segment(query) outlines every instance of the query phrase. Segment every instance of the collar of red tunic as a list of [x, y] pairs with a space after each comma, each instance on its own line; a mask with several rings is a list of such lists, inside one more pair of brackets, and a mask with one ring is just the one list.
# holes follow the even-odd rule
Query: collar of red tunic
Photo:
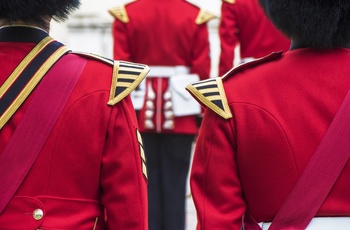
[[28, 26], [4, 26], [0, 28], [0, 42], [24, 42], [37, 43], [41, 41], [44, 38], [48, 36], [48, 33], [40, 28]]

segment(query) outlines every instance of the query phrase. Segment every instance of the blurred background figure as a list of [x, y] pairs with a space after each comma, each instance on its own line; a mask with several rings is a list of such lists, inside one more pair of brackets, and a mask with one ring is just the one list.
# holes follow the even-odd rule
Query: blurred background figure
[[[221, 8], [221, 19], [219, 29], [219, 33], [221, 45], [221, 52], [219, 62], [219, 76], [223, 75], [228, 71], [236, 64], [247, 62], [267, 55], [275, 51], [288, 51], [291, 41], [279, 31], [275, 27], [269, 20], [260, 6], [258, 0], [223, 0]], [[240, 57], [235, 57], [235, 50], [239, 44], [239, 52], [236, 52], [236, 56], [238, 53]]]
[[151, 69], [147, 79], [134, 96], [134, 105], [139, 111], [138, 117], [140, 129], [143, 138], [147, 161], [149, 180], [148, 188], [149, 194], [149, 230], [183, 230], [185, 225], [185, 202], [187, 179], [190, 164], [192, 145], [198, 130], [197, 118], [201, 111], [197, 103], [193, 105], [188, 101], [191, 97], [185, 90], [185, 85], [198, 79], [204, 80], [209, 77], [211, 61], [207, 22], [215, 17], [215, 16], [184, 0], [139, 0], [114, 8], [109, 11], [115, 18], [112, 30], [114, 42], [114, 58], [120, 58], [133, 62], [137, 61], [147, 63]]

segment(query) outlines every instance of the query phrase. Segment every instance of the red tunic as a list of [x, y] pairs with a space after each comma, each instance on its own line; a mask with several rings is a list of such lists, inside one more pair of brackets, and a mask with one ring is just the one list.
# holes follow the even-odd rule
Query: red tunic
[[[219, 28], [219, 32], [221, 45], [221, 51], [219, 63], [219, 75], [221, 76], [231, 69], [233, 67], [235, 58], [239, 58], [242, 60], [246, 58], [259, 58], [269, 54], [272, 52], [281, 50], [286, 51], [289, 49], [290, 44], [290, 40], [274, 27], [274, 26], [265, 15], [263, 11], [259, 5], [258, 0], [237, 0], [232, 3], [223, 1], [221, 11], [221, 20]], [[240, 57], [234, 57], [234, 51], [237, 45], [240, 45]]]
[[[205, 21], [201, 23], [195, 23], [200, 12], [199, 8], [183, 0], [141, 0], [130, 3], [125, 6], [125, 13], [130, 21], [127, 22], [116, 19], [113, 25], [114, 51], [114, 58], [124, 60], [146, 64], [150, 66], [152, 72], [152, 66], [184, 66], [189, 68], [189, 72], [198, 74], [201, 79], [209, 78], [210, 70], [210, 65], [208, 31]], [[152, 119], [154, 126], [152, 129], [145, 126], [146, 114], [146, 106], [144, 105], [140, 112], [139, 122], [140, 130], [144, 132], [149, 132], [195, 134], [198, 132], [197, 127], [196, 116], [175, 117], [173, 120], [174, 124], [173, 128], [164, 128], [165, 116], [166, 111], [164, 108], [165, 103], [164, 96], [169, 87], [169, 82], [167, 78], [152, 77], [150, 73], [147, 79], [147, 86], [149, 84], [156, 96], [152, 100], [154, 104]], [[148, 90], [145, 97], [149, 96]]]
[[[348, 66], [350, 65], [350, 49], [337, 48], [332, 50], [298, 49], [288, 52], [278, 59], [251, 68], [249, 62], [243, 70], [230, 73], [223, 81], [229, 107], [234, 117], [226, 120], [207, 108], [205, 113], [196, 148], [191, 176], [191, 188], [198, 213], [198, 229], [205, 230], [219, 229], [240, 230], [242, 215], [248, 210], [253, 217], [259, 222], [271, 222], [304, 169], [320, 142], [350, 87], [350, 82]], [[349, 181], [350, 173], [350, 163], [348, 163], [325, 201], [316, 216], [350, 216], [350, 185]]]
[[[97, 229], [132, 229], [143, 230], [147, 229], [147, 184], [142, 172], [142, 167], [139, 143], [136, 135], [137, 125], [134, 111], [129, 96], [112, 107], [107, 105], [112, 81], [112, 66], [98, 60], [89, 59], [78, 81], [48, 139], [34, 164], [13, 198], [0, 216], [0, 229], [93, 229], [95, 220], [98, 216]], [[23, 42], [0, 41], [0, 85], [3, 83], [27, 53], [34, 47], [35, 43]], [[4, 149], [29, 104], [31, 100], [31, 95], [15, 114], [0, 131], [0, 154]], [[43, 210], [43, 217], [39, 220], [33, 219], [33, 212], [39, 209]], [[76, 56], [74, 60], [78, 62], [85, 58], [72, 54], [67, 54]], [[106, 222], [104, 212], [108, 215]]]

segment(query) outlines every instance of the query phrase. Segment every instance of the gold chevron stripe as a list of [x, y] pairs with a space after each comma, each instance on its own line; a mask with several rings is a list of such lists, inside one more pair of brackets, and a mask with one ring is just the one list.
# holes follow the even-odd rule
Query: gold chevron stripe
[[136, 63], [124, 61], [120, 61], [121, 65], [130, 67], [131, 68], [138, 68], [146, 66], [143, 64]]
[[[67, 47], [63, 46], [62, 46], [53, 53], [43, 64], [38, 70], [22, 91], [0, 118], [0, 129], [5, 125], [8, 120], [9, 120], [22, 104], [25, 100], [30, 94], [43, 77], [56, 61], [64, 54], [69, 51]], [[36, 54], [32, 53], [30, 53], [31, 57], [32, 58], [36, 56]], [[18, 79], [18, 76], [15, 76], [14, 79]], [[18, 71], [18, 75], [19, 74], [23, 71]], [[46, 42], [50, 42], [49, 38]], [[38, 53], [41, 49], [37, 49]], [[22, 60], [26, 62], [29, 60]], [[26, 64], [28, 65], [30, 61]]]
[[130, 79], [128, 80], [132, 79], [131, 80], [135, 79], [135, 75], [129, 75], [123, 74], [119, 74], [120, 78], [119, 76], [119, 79]]
[[216, 86], [216, 82], [215, 79], [208, 79], [210, 80], [205, 80], [198, 83], [192, 84], [195, 85], [196, 88], [201, 87], [207, 86], [209, 85], [213, 85], [215, 84]]
[[219, 92], [219, 89], [217, 88], [206, 88], [208, 89], [203, 89], [199, 90], [202, 94], [209, 93]]
[[133, 83], [125, 82], [120, 82], [119, 84], [118, 82], [118, 87], [131, 87], [129, 86]]
[[147, 166], [146, 165], [143, 161], [142, 165], [142, 169], [143, 175], [144, 175], [147, 180], [148, 178]]
[[138, 130], [136, 130], [137, 136], [138, 141], [140, 149], [140, 153], [142, 164], [142, 172], [146, 179], [148, 179], [148, 176], [146, 162], [146, 158], [145, 153], [143, 147], [142, 139], [141, 135]]
[[213, 102], [211, 101], [220, 100], [222, 99], [220, 95], [215, 95], [217, 96], [208, 96], [206, 97], [209, 101]]

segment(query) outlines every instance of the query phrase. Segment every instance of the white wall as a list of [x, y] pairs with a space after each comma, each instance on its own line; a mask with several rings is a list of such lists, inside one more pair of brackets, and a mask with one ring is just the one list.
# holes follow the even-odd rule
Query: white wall
[[[112, 58], [112, 51], [113, 43], [111, 29], [111, 25], [113, 18], [108, 14], [108, 9], [131, 1], [129, 0], [82, 0], [82, 6], [70, 18], [67, 22], [59, 24], [53, 22], [51, 26], [51, 35], [65, 44], [73, 50], [95, 53], [107, 57]], [[220, 46], [217, 29], [218, 27], [220, 14], [221, 0], [188, 0], [191, 2], [215, 14], [218, 18], [210, 21], [209, 26], [210, 37], [212, 66], [211, 71], [211, 77], [216, 77], [218, 71], [217, 69]]]

